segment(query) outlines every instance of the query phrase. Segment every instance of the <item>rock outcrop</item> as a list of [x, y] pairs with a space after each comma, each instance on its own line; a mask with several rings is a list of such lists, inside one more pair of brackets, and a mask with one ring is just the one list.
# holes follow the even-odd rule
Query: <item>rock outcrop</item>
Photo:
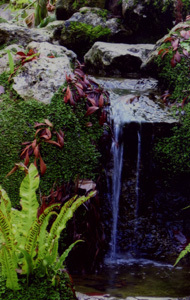
[[85, 54], [84, 59], [86, 67], [89, 73], [101, 75], [127, 76], [130, 73], [140, 72], [140, 65], [144, 62], [148, 54], [155, 46], [151, 44], [117, 44], [101, 42], [96, 42], [90, 50]]
[[62, 85], [64, 84], [66, 75], [71, 73], [71, 62], [75, 62], [74, 61], [76, 57], [74, 53], [61, 46], [52, 45], [48, 43], [42, 43], [32, 42], [26, 47], [29, 49], [33, 49], [40, 54], [39, 58], [32, 61], [24, 64], [16, 76], [13, 77], [14, 84], [13, 85], [13, 89], [25, 100], [33, 98], [44, 103], [49, 103], [53, 95], [58, 89]]

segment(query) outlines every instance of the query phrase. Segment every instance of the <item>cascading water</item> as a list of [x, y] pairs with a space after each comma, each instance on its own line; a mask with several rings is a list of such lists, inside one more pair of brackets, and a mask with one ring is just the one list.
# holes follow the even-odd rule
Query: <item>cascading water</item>
[[123, 143], [120, 144], [120, 138], [122, 135], [122, 126], [119, 124], [114, 124], [114, 139], [112, 145], [112, 149], [111, 149], [113, 157], [113, 164], [112, 185], [112, 205], [113, 221], [111, 239], [111, 247], [110, 260], [113, 260], [112, 261], [116, 259], [117, 237], [118, 214], [119, 210], [119, 202], [121, 186], [122, 162], [123, 164]]
[[136, 174], [136, 185], [135, 189], [136, 193], [136, 210], [135, 215], [136, 219], [138, 217], [139, 203], [140, 184], [140, 171], [141, 155], [141, 125], [140, 123], [140, 128], [137, 133], [138, 139], [137, 157]]

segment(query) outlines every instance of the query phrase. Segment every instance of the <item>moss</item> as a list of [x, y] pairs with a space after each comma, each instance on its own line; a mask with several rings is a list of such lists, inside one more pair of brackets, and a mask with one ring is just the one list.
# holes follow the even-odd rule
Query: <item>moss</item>
[[69, 25], [64, 27], [62, 31], [62, 35], [63, 43], [65, 46], [71, 49], [75, 52], [80, 56], [83, 56], [96, 41], [109, 41], [110, 33], [111, 35], [111, 31], [108, 27], [103, 27], [100, 25], [94, 27], [94, 26], [85, 23], [77, 22], [70, 22], [70, 24]]
[[156, 60], [159, 68], [159, 77], [162, 89], [167, 89], [169, 97], [167, 98], [168, 104], [176, 104], [173, 107], [174, 113], [179, 116], [179, 125], [173, 128], [171, 136], [158, 140], [155, 146], [155, 155], [157, 159], [162, 165], [163, 170], [168, 171], [172, 174], [183, 173], [190, 173], [190, 105], [189, 101], [190, 93], [190, 65], [189, 58], [183, 54], [184, 49], [190, 53], [190, 45], [189, 40], [186, 40], [180, 37], [180, 31], [175, 31], [175, 36], [171, 31], [170, 36], [174, 37], [179, 39], [178, 52], [181, 55], [179, 63], [173, 64], [172, 60], [176, 52], [171, 45], [170, 37], [167, 42], [163, 43], [160, 49], [162, 51]]
[[40, 278], [35, 274], [31, 277], [28, 285], [26, 277], [20, 277], [19, 284], [20, 282], [20, 290], [16, 291], [11, 290], [6, 288], [5, 283], [1, 277], [0, 282], [0, 299], [13, 300], [37, 300], [35, 299], [42, 300], [76, 300], [76, 299], [70, 279], [67, 273], [64, 271], [58, 275], [59, 279], [59, 283], [57, 287], [53, 287], [50, 279], [47, 274], [46, 277]]
[[[12, 169], [15, 163], [20, 162], [20, 155], [22, 147], [21, 142], [32, 141], [34, 138], [35, 130], [33, 126], [35, 122], [42, 122], [46, 118], [53, 122], [56, 130], [62, 129], [65, 133], [65, 143], [62, 150], [51, 144], [44, 143], [41, 150], [42, 156], [47, 166], [47, 170], [45, 174], [41, 179], [40, 189], [42, 193], [47, 195], [54, 182], [58, 184], [74, 180], [78, 177], [83, 178], [95, 179], [98, 162], [100, 155], [96, 147], [98, 140], [102, 133], [102, 129], [99, 124], [97, 118], [93, 115], [89, 117], [85, 117], [84, 103], [74, 108], [63, 102], [63, 96], [62, 88], [55, 94], [50, 105], [45, 105], [34, 100], [26, 101], [19, 98], [13, 91], [7, 80], [9, 76], [5, 73], [0, 76], [0, 85], [4, 86], [6, 93], [1, 95], [0, 108], [0, 134], [1, 138], [0, 149], [0, 182], [8, 193], [13, 202], [13, 206], [18, 206], [18, 190], [23, 174], [16, 172], [9, 177], [5, 177], [8, 172]], [[86, 123], [89, 119], [93, 123], [93, 127], [86, 127]]]

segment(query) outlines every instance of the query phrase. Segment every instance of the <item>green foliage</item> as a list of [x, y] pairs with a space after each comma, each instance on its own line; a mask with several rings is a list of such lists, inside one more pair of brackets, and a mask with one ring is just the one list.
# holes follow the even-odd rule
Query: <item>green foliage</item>
[[111, 32], [109, 28], [105, 27], [103, 27], [100, 25], [94, 27], [94, 26], [85, 23], [77, 22], [71, 22], [69, 29], [73, 35], [75, 35], [77, 39], [79, 39], [83, 37], [84, 39], [92, 44], [95, 41], [109, 36]]
[[175, 264], [173, 265], [176, 266], [178, 264], [181, 259], [185, 257], [189, 252], [190, 254], [190, 242], [185, 248], [185, 249], [181, 251], [177, 259], [176, 260]]
[[37, 0], [37, 3], [35, 11], [35, 26], [36, 26], [40, 25], [43, 20], [47, 17], [48, 13], [46, 5], [47, 5], [47, 1], [45, 0]]
[[[182, 113], [181, 118], [181, 124], [175, 126], [172, 131], [172, 136], [160, 139], [157, 143], [155, 147], [156, 157], [162, 166], [163, 169], [170, 172], [172, 174], [183, 172], [188, 173], [190, 172], [190, 103], [185, 106], [185, 107]], [[179, 114], [181, 114], [181, 109], [179, 109]]]
[[10, 50], [5, 51], [7, 52], [8, 56], [9, 63], [10, 73], [12, 74], [14, 71], [14, 62], [13, 57]]
[[[48, 194], [54, 182], [60, 185], [64, 182], [74, 181], [77, 177], [83, 178], [96, 179], [98, 161], [100, 154], [97, 149], [98, 141], [103, 132], [103, 130], [94, 114], [88, 117], [84, 117], [86, 109], [82, 104], [76, 109], [72, 108], [69, 104], [65, 104], [63, 100], [64, 94], [61, 87], [52, 100], [50, 105], [45, 105], [34, 100], [24, 101], [17, 96], [11, 88], [7, 81], [8, 75], [4, 73], [0, 77], [0, 85], [4, 86], [6, 93], [1, 95], [0, 110], [0, 133], [1, 137], [0, 150], [0, 181], [10, 196], [14, 207], [18, 206], [18, 187], [24, 175], [20, 171], [11, 175], [11, 177], [5, 177], [13, 167], [15, 163], [20, 161], [20, 155], [22, 147], [20, 143], [33, 140], [35, 132], [34, 126], [35, 122], [42, 122], [47, 118], [53, 123], [55, 130], [59, 131], [61, 128], [65, 133], [65, 143], [63, 149], [54, 146], [43, 142], [41, 149], [42, 156], [47, 166], [47, 170], [45, 174], [41, 179], [40, 183], [40, 187], [42, 194]], [[87, 127], [86, 122], [91, 121], [93, 125], [92, 127]]]
[[69, 22], [69, 25], [64, 27], [62, 30], [62, 35], [61, 37], [65, 46], [71, 49], [75, 52], [80, 56], [83, 56], [96, 41], [109, 41], [110, 33], [111, 35], [111, 31], [110, 29], [106, 27], [102, 27], [101, 25], [95, 26], [90, 25], [85, 23], [77, 22], [72, 21], [74, 22]]
[[77, 10], [78, 9], [82, 7], [87, 6], [88, 2], [87, 0], [74, 0], [73, 4], [72, 5], [73, 9]]
[[76, 300], [72, 290], [72, 286], [68, 274], [63, 270], [62, 272], [58, 272], [59, 286], [58, 284], [56, 288], [52, 286], [52, 279], [51, 281], [52, 272], [50, 269], [49, 272], [44, 278], [40, 278], [34, 274], [30, 280], [30, 284], [31, 285], [27, 286], [27, 278], [20, 275], [19, 278], [20, 288], [17, 292], [6, 288], [6, 284], [2, 277], [0, 279], [0, 299], [13, 300], [42, 300]]
[[[13, 290], [17, 290], [20, 289], [17, 271], [23, 275], [29, 280], [31, 275], [36, 274], [40, 277], [44, 277], [46, 273], [52, 270], [52, 281], [55, 287], [56, 286], [57, 278], [57, 273], [64, 263], [66, 258], [73, 247], [78, 241], [74, 242], [59, 258], [58, 253], [58, 240], [62, 231], [66, 228], [66, 224], [73, 216], [73, 214], [77, 209], [80, 206], [90, 198], [95, 195], [95, 192], [91, 192], [86, 196], [77, 197], [77, 195], [65, 202], [58, 213], [52, 210], [59, 208], [60, 204], [53, 204], [44, 209], [38, 218], [37, 214], [39, 206], [37, 199], [36, 192], [39, 186], [39, 178], [37, 170], [35, 166], [32, 163], [27, 171], [27, 174], [23, 180], [20, 187], [20, 199], [21, 210], [11, 210], [11, 204], [8, 196], [4, 190], [0, 187], [0, 228], [1, 232], [0, 237], [0, 252], [1, 274], [6, 280], [6, 287]], [[51, 214], [54, 214], [54, 221], [50, 228], [48, 227]]]

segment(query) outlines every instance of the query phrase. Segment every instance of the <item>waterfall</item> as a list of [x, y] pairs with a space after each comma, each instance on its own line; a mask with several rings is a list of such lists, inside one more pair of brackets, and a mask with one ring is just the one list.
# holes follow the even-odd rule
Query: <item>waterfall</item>
[[136, 196], [136, 210], [135, 215], [136, 219], [138, 217], [139, 203], [139, 199], [140, 183], [140, 171], [141, 155], [141, 125], [140, 123], [140, 128], [137, 133], [138, 138], [137, 155], [136, 173], [136, 184], [135, 188]]
[[111, 238], [111, 250], [110, 257], [111, 261], [116, 259], [117, 247], [117, 228], [118, 222], [119, 204], [121, 185], [122, 163], [123, 165], [123, 143], [120, 144], [120, 136], [122, 136], [122, 125], [118, 124], [114, 124], [114, 140], [112, 143], [112, 149], [111, 149], [113, 157], [113, 164], [112, 185], [112, 206], [113, 220]]

